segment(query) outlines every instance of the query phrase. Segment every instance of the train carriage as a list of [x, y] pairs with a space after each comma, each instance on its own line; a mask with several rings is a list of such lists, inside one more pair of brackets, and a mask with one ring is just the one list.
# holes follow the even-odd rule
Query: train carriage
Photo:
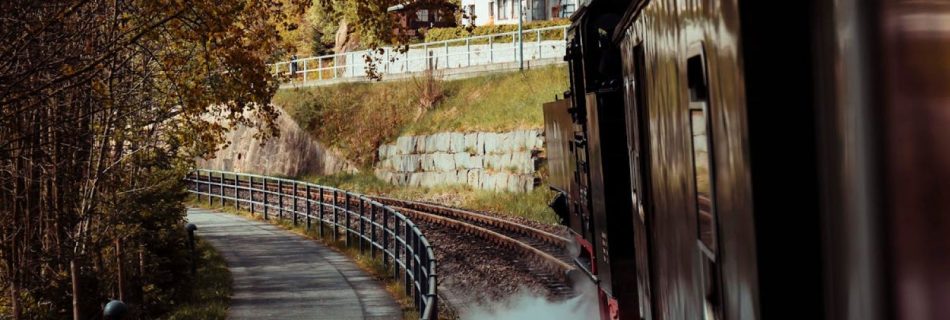
[[[750, 319], [780, 317], [843, 319], [877, 319], [915, 315], [936, 319], [949, 309], [936, 301], [950, 298], [950, 288], [934, 286], [919, 290], [923, 302], [916, 305], [900, 296], [915, 277], [947, 280], [946, 259], [915, 257], [928, 263], [897, 259], [900, 244], [949, 249], [948, 240], [932, 233], [910, 235], [911, 230], [950, 230], [946, 215], [935, 218], [909, 209], [912, 204], [884, 201], [874, 195], [905, 192], [898, 185], [881, 183], [887, 178], [919, 191], [915, 184], [933, 180], [917, 170], [905, 170], [903, 158], [885, 157], [884, 150], [901, 150], [888, 135], [907, 134], [909, 121], [919, 121], [935, 132], [946, 132], [950, 122], [936, 106], [947, 97], [946, 74], [898, 68], [910, 63], [900, 57], [931, 58], [937, 70], [948, 70], [945, 23], [949, 6], [927, 1], [884, 1], [869, 3], [808, 1], [776, 11], [773, 3], [748, 1], [596, 0], [584, 2], [572, 17], [567, 54], [570, 88], [561, 100], [544, 105], [552, 189], [560, 193], [552, 205], [572, 231], [581, 248], [574, 262], [587, 280], [598, 284], [602, 319]], [[939, 162], [950, 146], [926, 139], [913, 143], [916, 158], [946, 179], [950, 166]], [[896, 123], [889, 117], [900, 106], [937, 117], [943, 122], [908, 116]], [[898, 74], [924, 87], [898, 86], [879, 75]], [[898, 199], [920, 198], [938, 208], [948, 209], [947, 198], [906, 196]], [[891, 225], [898, 213], [918, 218], [910, 225]], [[919, 180], [893, 178], [894, 172], [914, 172]], [[910, 274], [906, 265], [916, 265], [923, 274]], [[939, 223], [931, 225], [920, 224], [929, 217]], [[909, 100], [906, 90], [922, 94]]]

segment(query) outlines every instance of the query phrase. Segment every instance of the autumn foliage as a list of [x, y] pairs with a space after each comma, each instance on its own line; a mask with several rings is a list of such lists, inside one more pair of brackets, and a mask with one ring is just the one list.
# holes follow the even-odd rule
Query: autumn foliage
[[302, 13], [308, 4], [293, 0], [12, 0], [0, 2], [0, 290], [0, 313], [12, 314], [14, 319], [73, 318], [86, 319], [95, 315], [109, 298], [121, 298], [131, 305], [135, 317], [154, 318], [183, 299], [179, 285], [188, 278], [181, 226], [185, 212], [181, 201], [185, 196], [182, 180], [197, 156], [210, 155], [222, 142], [222, 134], [228, 126], [239, 123], [259, 128], [262, 136], [273, 134], [276, 111], [268, 104], [278, 85], [267, 66], [274, 52], [287, 51], [279, 34], [295, 26], [282, 22]]

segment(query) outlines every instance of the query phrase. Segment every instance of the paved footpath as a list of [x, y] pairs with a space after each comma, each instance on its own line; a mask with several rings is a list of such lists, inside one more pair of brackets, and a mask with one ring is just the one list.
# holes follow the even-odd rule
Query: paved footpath
[[198, 226], [197, 234], [217, 249], [227, 261], [233, 278], [233, 291], [229, 319], [400, 319], [402, 315], [399, 307], [383, 286], [343, 255], [318, 243], [270, 224], [210, 210], [193, 208], [188, 210], [188, 220]]

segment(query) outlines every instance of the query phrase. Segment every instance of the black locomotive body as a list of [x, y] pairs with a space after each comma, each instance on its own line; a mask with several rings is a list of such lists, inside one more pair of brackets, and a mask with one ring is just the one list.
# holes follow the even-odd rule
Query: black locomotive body
[[[950, 311], [941, 301], [949, 297], [950, 257], [950, 217], [950, 189], [935, 183], [925, 172], [950, 179], [950, 135], [910, 142], [897, 139], [921, 132], [950, 133], [950, 117], [938, 107], [950, 98], [950, 73], [928, 71], [909, 58], [927, 59], [936, 70], [950, 70], [950, 60], [940, 57], [950, 52], [950, 20], [950, 5], [925, 1], [834, 2], [808, 1], [780, 8], [767, 1], [588, 0], [572, 17], [567, 54], [571, 88], [562, 99], [544, 105], [550, 187], [560, 194], [551, 205], [571, 229], [581, 249], [574, 263], [599, 289], [602, 319], [751, 319], [780, 317], [843, 319], [938, 318]], [[920, 247], [944, 251], [944, 257], [922, 256]], [[921, 213], [922, 203], [942, 211]], [[912, 153], [907, 156], [888, 156], [895, 149]], [[908, 300], [902, 295], [916, 293], [921, 300]], [[905, 167], [923, 164], [927, 171]], [[907, 189], [928, 192], [911, 195]], [[921, 278], [939, 282], [924, 285]], [[924, 86], [909, 86], [900, 79]]]

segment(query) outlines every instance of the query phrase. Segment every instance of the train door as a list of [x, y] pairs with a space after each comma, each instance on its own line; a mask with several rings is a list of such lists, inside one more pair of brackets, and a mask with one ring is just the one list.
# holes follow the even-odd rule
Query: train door
[[649, 159], [649, 132], [645, 92], [646, 78], [646, 65], [643, 45], [629, 29], [623, 44], [624, 64], [625, 104], [627, 123], [627, 140], [630, 165], [631, 200], [634, 212], [633, 224], [637, 287], [641, 319], [653, 319], [653, 284], [655, 280], [651, 272], [654, 253], [651, 224], [653, 211], [649, 187], [650, 176]]
[[686, 64], [688, 96], [688, 112], [694, 182], [695, 203], [693, 207], [697, 221], [696, 240], [700, 263], [703, 309], [704, 319], [723, 319], [722, 284], [719, 257], [719, 242], [718, 223], [715, 202], [715, 174], [712, 151], [714, 150], [710, 118], [709, 90], [706, 63], [702, 43], [696, 43], [689, 48]]

